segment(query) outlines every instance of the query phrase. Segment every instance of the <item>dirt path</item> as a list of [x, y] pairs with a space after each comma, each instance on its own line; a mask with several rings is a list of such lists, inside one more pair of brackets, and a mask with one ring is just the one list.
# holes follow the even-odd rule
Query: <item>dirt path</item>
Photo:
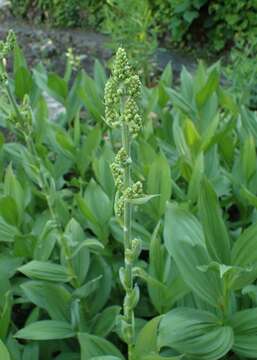
[[[50, 69], [62, 74], [65, 68], [66, 54], [67, 49], [71, 47], [74, 51], [81, 59], [81, 66], [90, 73], [95, 59], [96, 58], [103, 62], [103, 63], [111, 57], [111, 52], [106, 45], [108, 37], [99, 33], [85, 30], [75, 29], [50, 29], [45, 26], [38, 26], [18, 21], [11, 16], [8, 12], [5, 16], [1, 15], [1, 4], [7, 0], [0, 0], [0, 39], [4, 38], [9, 29], [13, 29], [16, 33], [20, 45], [24, 50], [28, 63], [33, 66], [40, 60]], [[187, 67], [190, 72], [195, 70], [196, 60], [190, 55], [182, 51], [166, 49], [157, 49], [154, 59], [159, 69], [163, 69], [170, 60], [172, 64], [174, 73], [174, 77], [177, 78], [183, 66]]]
[[106, 39], [104, 35], [97, 33], [71, 29], [67, 30], [51, 29], [41, 26], [33, 26], [12, 20], [8, 20], [0, 23], [0, 39], [3, 39], [6, 35], [9, 29], [13, 29], [17, 35], [18, 41], [24, 52], [28, 63], [32, 66], [36, 65], [41, 60], [48, 68], [58, 72], [59, 74], [63, 73], [65, 66], [67, 49], [71, 47], [76, 55], [80, 56], [81, 62], [81, 66], [85, 69], [90, 72], [95, 58], [102, 60], [103, 62], [109, 58], [111, 54], [109, 50], [105, 47]]

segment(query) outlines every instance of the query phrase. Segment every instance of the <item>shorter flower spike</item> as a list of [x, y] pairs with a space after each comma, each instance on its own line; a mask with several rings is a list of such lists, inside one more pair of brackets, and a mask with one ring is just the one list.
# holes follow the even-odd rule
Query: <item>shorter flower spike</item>
[[125, 83], [127, 87], [127, 91], [129, 96], [136, 98], [140, 95], [141, 85], [141, 83], [138, 75], [133, 75], [126, 79]]
[[128, 125], [130, 131], [133, 135], [137, 135], [137, 134], [142, 128], [142, 120], [139, 114], [139, 110], [137, 104], [134, 99], [130, 97], [127, 101], [125, 105], [124, 116], [124, 120]]
[[8, 33], [7, 37], [5, 42], [3, 41], [0, 42], [0, 61], [4, 59], [8, 54], [8, 53], [14, 49], [16, 42], [16, 38], [15, 34], [11, 29]]

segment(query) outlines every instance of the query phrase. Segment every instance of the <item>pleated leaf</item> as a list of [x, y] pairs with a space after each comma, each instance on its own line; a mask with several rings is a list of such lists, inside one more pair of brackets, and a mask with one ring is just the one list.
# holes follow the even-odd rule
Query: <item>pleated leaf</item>
[[36, 261], [32, 261], [18, 268], [18, 270], [27, 276], [33, 279], [36, 279], [57, 282], [68, 282], [71, 278], [71, 277], [68, 273], [65, 267], [61, 265], [48, 262]]
[[165, 216], [164, 231], [164, 238], [165, 244], [169, 253], [174, 259], [177, 266], [184, 280], [191, 289], [194, 292], [200, 297], [211, 305], [216, 307], [222, 300], [222, 280], [220, 279], [218, 274], [210, 272], [204, 273], [199, 270], [199, 266], [208, 265], [211, 261], [211, 259], [206, 248], [203, 230], [199, 222], [192, 214], [176, 205], [170, 204], [167, 208]]
[[10, 360], [11, 359], [8, 350], [2, 341], [0, 339], [0, 359], [6, 360]]
[[81, 360], [92, 360], [92, 358], [101, 356], [106, 355], [113, 356], [118, 358], [124, 360], [124, 358], [120, 352], [112, 343], [105, 339], [97, 336], [91, 335], [87, 333], [79, 333], [78, 336], [79, 341], [81, 349]]
[[169, 347], [183, 354], [184, 353], [191, 359], [216, 360], [221, 358], [232, 348], [234, 340], [233, 331], [232, 327], [228, 326], [222, 326], [220, 321], [214, 314], [205, 311], [187, 308], [177, 308], [166, 314], [161, 320], [159, 328], [158, 344], [160, 348], [165, 347]]
[[245, 274], [241, 276], [236, 279], [234, 288], [241, 288], [253, 282], [257, 277], [257, 223], [247, 228], [238, 238], [234, 244], [232, 251], [232, 264], [248, 268], [252, 268], [252, 271]]
[[17, 338], [31, 340], [53, 340], [70, 338], [75, 336], [75, 334], [71, 327], [69, 323], [63, 321], [45, 320], [35, 322], [18, 331], [15, 336]]
[[235, 338], [234, 342], [233, 349], [238, 355], [248, 358], [252, 358], [256, 359], [257, 349], [257, 307], [252, 309], [247, 309], [236, 313], [232, 316], [230, 320], [230, 324], [234, 330]]
[[212, 259], [219, 262], [223, 264], [230, 264], [230, 241], [228, 233], [224, 222], [222, 217], [222, 213], [219, 204], [217, 196], [212, 186], [209, 181], [205, 178], [202, 182], [201, 189], [199, 199], [199, 210], [205, 236], [207, 249]]

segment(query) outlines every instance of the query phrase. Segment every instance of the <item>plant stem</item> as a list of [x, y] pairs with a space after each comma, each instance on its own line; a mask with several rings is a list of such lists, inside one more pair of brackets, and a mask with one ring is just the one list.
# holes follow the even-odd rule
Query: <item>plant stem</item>
[[[129, 201], [125, 201], [124, 208], [124, 222], [123, 226], [124, 234], [124, 249], [125, 267], [125, 271], [128, 282], [128, 285], [126, 291], [129, 295], [133, 290], [133, 286], [132, 263], [127, 261], [126, 260], [126, 251], [127, 249], [131, 250], [132, 244], [131, 227], [132, 229], [132, 205]], [[134, 339], [134, 314], [133, 309], [127, 306], [124, 306], [124, 313], [127, 322], [131, 328], [131, 335], [128, 342], [128, 360], [132, 360], [133, 343]], [[129, 133], [128, 127], [123, 121], [122, 130], [122, 144], [129, 158], [130, 158], [131, 146], [131, 141]], [[131, 184], [131, 165], [128, 163], [125, 167], [124, 178], [124, 189], [128, 188]]]

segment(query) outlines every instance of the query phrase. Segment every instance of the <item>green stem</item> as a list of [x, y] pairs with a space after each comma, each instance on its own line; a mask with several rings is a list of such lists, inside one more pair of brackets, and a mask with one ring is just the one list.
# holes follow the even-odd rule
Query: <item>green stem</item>
[[[124, 222], [123, 226], [124, 234], [124, 249], [125, 267], [125, 271], [128, 282], [126, 292], [127, 294], [131, 294], [133, 290], [133, 283], [132, 266], [131, 262], [126, 261], [126, 253], [125, 255], [127, 249], [131, 250], [132, 244], [132, 205], [129, 201], [125, 201], [124, 208]], [[133, 309], [127, 306], [124, 306], [124, 314], [127, 322], [131, 328], [131, 336], [129, 336], [128, 345], [128, 360], [132, 360], [132, 356], [134, 337], [134, 314]], [[123, 123], [122, 128], [122, 144], [129, 158], [130, 158], [131, 146], [131, 142], [129, 132], [127, 125]], [[127, 164], [125, 167], [124, 180], [124, 189], [128, 188], [131, 184], [131, 165]]]

